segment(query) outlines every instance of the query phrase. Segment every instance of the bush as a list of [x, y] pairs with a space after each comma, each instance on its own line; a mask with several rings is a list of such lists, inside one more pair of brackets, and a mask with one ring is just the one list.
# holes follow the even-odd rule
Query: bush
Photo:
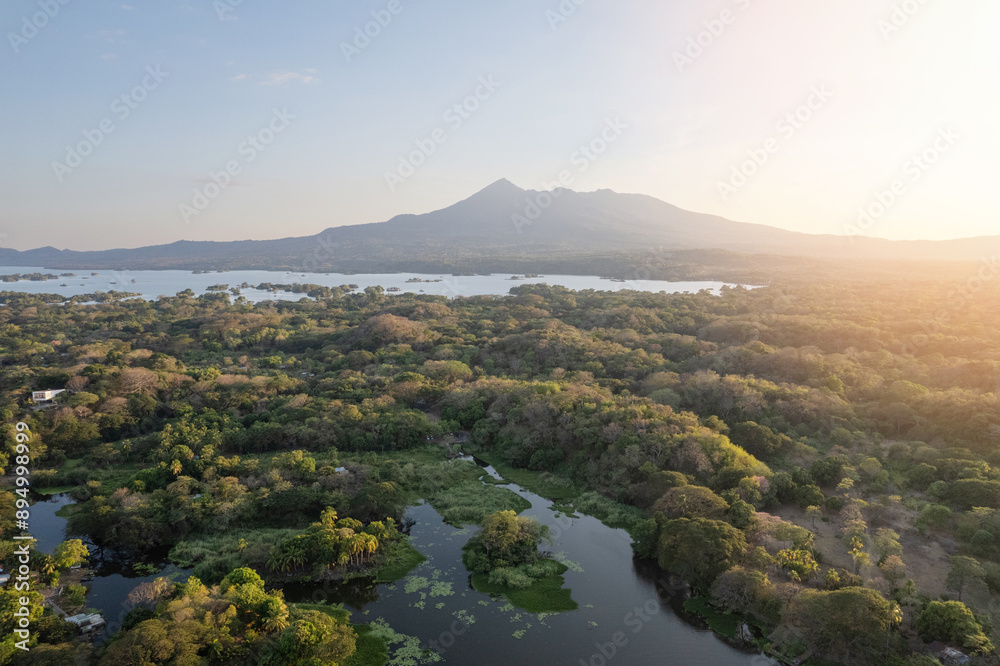
[[524, 589], [529, 587], [534, 583], [534, 579], [530, 576], [522, 569], [505, 567], [494, 569], [488, 573], [488, 578], [489, 584], [509, 587], [517, 589]]
[[63, 597], [67, 606], [74, 608], [76, 608], [84, 605], [86, 598], [86, 588], [81, 585], [68, 585], [63, 592]]

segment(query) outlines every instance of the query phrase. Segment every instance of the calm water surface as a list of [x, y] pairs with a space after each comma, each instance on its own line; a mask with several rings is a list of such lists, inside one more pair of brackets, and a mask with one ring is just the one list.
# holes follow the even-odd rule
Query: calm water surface
[[[411, 531], [411, 543], [429, 559], [395, 584], [373, 584], [369, 578], [345, 582], [285, 585], [285, 597], [290, 602], [344, 603], [357, 624], [384, 618], [395, 631], [419, 638], [422, 646], [440, 649], [444, 663], [478, 666], [541, 665], [681, 665], [760, 666], [774, 663], [769, 659], [732, 648], [708, 630], [695, 627], [673, 611], [679, 600], [667, 597], [667, 586], [657, 570], [633, 559], [629, 537], [624, 530], [609, 528], [591, 516], [570, 517], [556, 511], [551, 502], [514, 484], [506, 486], [533, 504], [522, 515], [534, 517], [553, 531], [552, 553], [571, 567], [563, 577], [579, 609], [551, 615], [529, 613], [474, 590], [461, 559], [462, 547], [476, 529], [450, 527], [428, 503], [411, 507], [406, 515], [416, 521]], [[137, 585], [162, 575], [183, 580], [187, 573], [170, 564], [155, 574], [140, 577], [123, 575], [112, 566], [100, 566], [86, 604], [99, 610], [109, 623], [108, 634], [118, 628], [126, 610], [127, 594]], [[46, 553], [67, 538], [66, 521], [54, 513], [72, 501], [67, 494], [34, 503], [32, 510], [32, 532]], [[614, 647], [614, 636], [620, 631], [619, 645]], [[491, 466], [485, 468], [488, 473], [499, 478]]]
[[[766, 657], [733, 649], [710, 631], [694, 627], [672, 611], [671, 600], [660, 590], [669, 588], [656, 570], [634, 560], [627, 532], [610, 528], [591, 516], [568, 517], [556, 511], [551, 502], [514, 484], [506, 486], [533, 504], [522, 515], [534, 517], [553, 531], [552, 552], [572, 567], [563, 577], [579, 609], [548, 616], [529, 613], [472, 589], [469, 575], [461, 561], [462, 547], [476, 529], [452, 527], [427, 503], [409, 509], [407, 516], [417, 521], [411, 531], [411, 543], [429, 558], [406, 578], [392, 585], [352, 581], [350, 585], [332, 584], [289, 585], [284, 588], [288, 601], [345, 603], [357, 624], [383, 618], [398, 632], [419, 637], [422, 645], [440, 648], [445, 663], [491, 666], [528, 665], [593, 665], [761, 665], [774, 663]], [[612, 645], [618, 631], [621, 647]], [[485, 470], [496, 477], [491, 466]]]
[[[355, 283], [362, 290], [369, 286], [381, 286], [386, 289], [397, 288], [401, 292], [422, 293], [448, 296], [506, 295], [513, 286], [540, 283], [563, 286], [575, 290], [590, 289], [608, 291], [631, 290], [668, 293], [695, 292], [706, 289], [717, 293], [725, 282], [672, 282], [649, 280], [612, 281], [594, 276], [547, 275], [542, 277], [512, 280], [509, 273], [484, 276], [453, 276], [445, 274], [311, 274], [264, 271], [235, 271], [220, 273], [194, 274], [189, 271], [129, 271], [54, 269], [35, 267], [0, 266], [0, 275], [43, 273], [50, 274], [75, 273], [76, 276], [43, 281], [0, 282], [0, 290], [16, 291], [28, 293], [53, 293], [69, 296], [105, 291], [125, 291], [141, 294], [144, 299], [153, 300], [161, 296], [172, 296], [188, 288], [199, 294], [207, 293], [208, 286], [227, 285], [233, 288], [247, 282], [252, 288], [262, 283], [281, 284], [306, 283], [334, 287]], [[305, 295], [244, 288], [240, 292], [250, 303], [265, 300], [298, 300]], [[425, 280], [419, 283], [407, 281], [414, 278]]]

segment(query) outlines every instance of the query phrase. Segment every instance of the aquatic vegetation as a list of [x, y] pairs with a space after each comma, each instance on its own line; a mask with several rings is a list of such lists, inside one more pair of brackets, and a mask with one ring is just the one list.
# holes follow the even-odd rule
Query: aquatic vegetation
[[452, 596], [455, 594], [453, 588], [453, 583], [449, 582], [436, 582], [431, 585], [431, 589], [429, 595], [432, 597], [439, 597]]
[[477, 525], [488, 515], [498, 511], [511, 510], [518, 513], [531, 507], [530, 502], [511, 490], [481, 483], [477, 478], [452, 487], [442, 489], [429, 498], [431, 504], [448, 524], [458, 527], [471, 524]]
[[430, 582], [426, 577], [420, 576], [413, 576], [411, 575], [406, 578], [404, 582], [404, 589], [407, 594], [412, 594], [420, 591], [430, 586]]
[[370, 635], [382, 640], [389, 646], [391, 656], [386, 666], [417, 666], [442, 661], [442, 656], [430, 650], [421, 648], [419, 638], [399, 633], [392, 629], [381, 617], [370, 623]]
[[569, 559], [563, 551], [552, 555], [552, 558], [566, 566], [568, 570], [578, 573], [583, 573], [584, 571], [583, 567], [579, 563]]
[[427, 557], [412, 546], [406, 537], [389, 545], [385, 551], [385, 563], [378, 566], [375, 578], [375, 583], [393, 582], [404, 578], [408, 573], [427, 560]]
[[490, 583], [488, 574], [473, 574], [472, 581], [474, 589], [483, 593], [505, 597], [515, 606], [531, 613], [548, 612], [552, 613], [577, 609], [578, 605], [571, 597], [571, 590], [562, 588], [565, 582], [562, 575], [566, 570], [564, 565], [554, 562], [558, 572], [537, 580], [527, 588], [513, 588], [501, 585], [494, 585]]

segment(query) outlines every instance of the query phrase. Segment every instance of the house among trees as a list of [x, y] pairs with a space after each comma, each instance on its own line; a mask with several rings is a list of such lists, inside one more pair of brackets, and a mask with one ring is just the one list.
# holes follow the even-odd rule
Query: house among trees
[[57, 395], [65, 391], [65, 389], [47, 389], [49, 390], [37, 391], [32, 392], [32, 398], [34, 402], [50, 402]]
[[932, 642], [926, 646], [932, 653], [940, 659], [942, 663], [948, 666], [963, 666], [971, 663], [971, 658], [962, 651], [939, 642]]

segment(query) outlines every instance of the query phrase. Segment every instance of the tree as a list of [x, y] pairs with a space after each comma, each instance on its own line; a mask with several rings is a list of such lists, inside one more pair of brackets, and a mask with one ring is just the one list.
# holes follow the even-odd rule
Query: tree
[[151, 581], [145, 582], [138, 585], [128, 594], [127, 601], [128, 605], [134, 607], [142, 607], [151, 610], [155, 609], [158, 603], [169, 596], [173, 591], [173, 585], [166, 577], [159, 577]]
[[84, 545], [80, 539], [72, 539], [63, 542], [56, 547], [53, 554], [56, 566], [61, 569], [68, 569], [83, 562], [89, 556], [89, 549]]
[[750, 504], [740, 499], [736, 499], [731, 505], [728, 513], [728, 517], [731, 523], [736, 527], [740, 529], [745, 529], [751, 525], [756, 514], [754, 507]]
[[923, 640], [928, 642], [939, 641], [955, 644], [976, 652], [989, 652], [994, 648], [972, 611], [961, 601], [931, 601], [920, 614], [917, 620], [917, 630]]
[[900, 581], [906, 577], [906, 567], [902, 559], [897, 555], [891, 555], [878, 565], [884, 577], [890, 584], [892, 590], [896, 589]]
[[854, 573], [859, 573], [861, 566], [865, 566], [870, 562], [870, 557], [868, 553], [864, 551], [864, 544], [860, 537], [856, 536], [851, 539], [849, 552], [854, 562]]
[[958, 479], [951, 487], [949, 493], [950, 499], [967, 510], [976, 507], [1000, 508], [1000, 482], [981, 479]]
[[899, 534], [893, 530], [886, 528], [881, 528], [876, 531], [872, 540], [875, 552], [879, 557], [880, 562], [892, 555], [901, 555], [903, 551], [899, 539]]
[[661, 528], [656, 557], [661, 568], [675, 572], [694, 586], [703, 590], [708, 590], [717, 577], [734, 566], [747, 550], [747, 542], [742, 532], [724, 522], [703, 518], [682, 518], [665, 521]]
[[302, 664], [313, 663], [317, 664], [342, 663], [354, 653], [356, 648], [356, 635], [350, 627], [324, 613], [316, 611], [297, 611], [293, 616], [291, 624], [284, 630], [271, 650], [260, 659], [261, 666], [280, 666], [286, 664]]
[[760, 610], [764, 602], [774, 594], [774, 586], [765, 573], [752, 569], [747, 569], [740, 566], [736, 566], [720, 575], [712, 586], [712, 597], [722, 608], [735, 613], [749, 613], [760, 614]]
[[917, 523], [925, 525], [934, 529], [942, 529], [950, 523], [952, 516], [952, 512], [948, 507], [937, 504], [927, 504], [921, 511]]
[[471, 570], [481, 573], [485, 573], [497, 568], [508, 568], [536, 562], [538, 558], [538, 547], [542, 540], [548, 537], [548, 528], [531, 519], [517, 516], [513, 510], [494, 512], [486, 516], [481, 523], [480, 532], [469, 540], [463, 560]]
[[804, 589], [787, 604], [782, 614], [782, 622], [793, 630], [812, 652], [836, 663], [863, 664], [885, 664], [887, 640], [892, 625], [893, 615], [891, 603], [875, 590], [857, 587], [848, 587], [839, 590], [827, 591]]
[[143, 621], [134, 628], [126, 632], [109, 646], [101, 663], [106, 664], [143, 664], [141, 665], [168, 663], [174, 655], [177, 642], [177, 637], [169, 632], [169, 625], [154, 619]]
[[982, 581], [985, 576], [985, 572], [979, 562], [973, 558], [962, 556], [954, 556], [949, 559], [951, 567], [945, 581], [947, 589], [949, 589], [957, 592], [959, 601], [961, 601], [962, 595], [966, 586], [977, 581]]
[[33, 590], [23, 591], [16, 591], [11, 583], [0, 590], [0, 633], [5, 638], [12, 636], [15, 629], [19, 627], [19, 617], [15, 614], [21, 611], [20, 598], [24, 597], [29, 600], [27, 620], [33, 626], [42, 617], [45, 607], [45, 601], [41, 594]]
[[822, 509], [816, 505], [808, 506], [805, 511], [808, 518], [810, 518], [813, 529], [816, 529], [816, 520], [822, 516]]
[[732, 427], [729, 437], [736, 444], [755, 457], [765, 460], [771, 458], [780, 451], [782, 441], [781, 437], [767, 426], [760, 425], [754, 421], [740, 422]]
[[660, 500], [654, 504], [654, 511], [664, 512], [669, 518], [690, 517], [699, 517], [715, 519], [723, 519], [731, 506], [721, 497], [708, 488], [700, 486], [684, 485], [669, 489]]
[[778, 565], [785, 569], [795, 581], [804, 581], [809, 579], [818, 569], [818, 564], [809, 552], [803, 550], [783, 549], [776, 554], [775, 559]]
[[155, 391], [159, 384], [159, 376], [153, 371], [143, 368], [130, 368], [123, 371], [119, 378], [119, 389], [123, 394], [146, 393], [151, 393]]

